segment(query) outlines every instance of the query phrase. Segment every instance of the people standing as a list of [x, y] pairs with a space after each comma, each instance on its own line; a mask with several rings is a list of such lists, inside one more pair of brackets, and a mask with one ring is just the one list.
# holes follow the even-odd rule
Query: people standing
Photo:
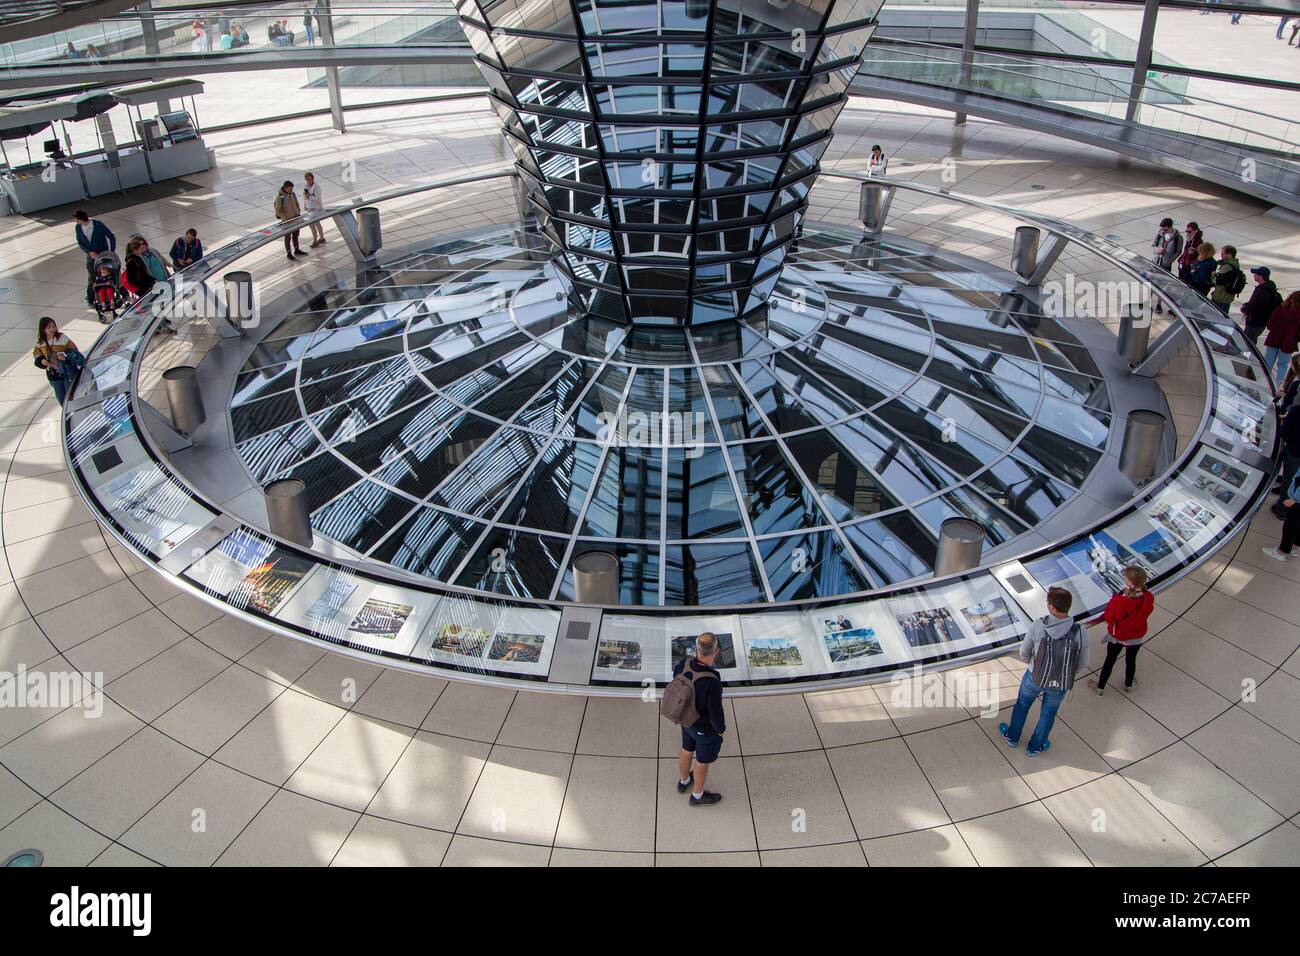
[[1268, 320], [1276, 309], [1282, 304], [1282, 298], [1270, 276], [1270, 268], [1261, 266], [1250, 270], [1255, 284], [1250, 297], [1241, 307], [1245, 335], [1254, 345], [1267, 326]]
[[76, 210], [73, 215], [76, 236], [79, 247], [86, 256], [87, 283], [86, 296], [87, 305], [93, 307], [94, 303], [92, 291], [94, 276], [94, 263], [97, 256], [104, 252], [115, 251], [116, 239], [111, 230], [99, 220], [92, 220], [84, 210]]
[[1183, 249], [1178, 259], [1178, 277], [1185, 283], [1190, 284], [1191, 271], [1198, 260], [1198, 250], [1203, 241], [1203, 234], [1197, 222], [1189, 222], [1185, 228], [1185, 236]]
[[1300, 340], [1300, 291], [1292, 292], [1273, 312], [1267, 322], [1267, 335], [1264, 342], [1265, 348], [1265, 363], [1276, 382], [1280, 383]]
[[[1279, 477], [1278, 501], [1271, 506], [1272, 513], [1279, 518], [1284, 518], [1286, 514], [1285, 506], [1283, 502], [1293, 481], [1300, 472], [1300, 407], [1286, 405], [1287, 396], [1284, 396], [1280, 410], [1282, 414], [1279, 435], [1282, 462]], [[1288, 387], [1295, 383], [1285, 382]]]
[[1039, 719], [1026, 749], [1026, 756], [1035, 757], [1050, 748], [1049, 738], [1057, 713], [1077, 674], [1088, 669], [1089, 646], [1085, 631], [1070, 615], [1073, 595], [1065, 588], [1053, 587], [1047, 591], [1047, 615], [1034, 621], [1019, 650], [1020, 659], [1030, 665], [1023, 677], [1010, 722], [999, 724], [999, 730], [1008, 746], [1014, 748], [1018, 745], [1030, 707], [1040, 695], [1043, 699]]
[[872, 178], [876, 178], [885, 176], [887, 171], [887, 160], [880, 145], [873, 145], [871, 149], [868, 164], [867, 175]]
[[176, 239], [170, 251], [173, 270], [179, 271], [193, 264], [203, 257], [203, 247], [195, 229], [191, 228], [186, 230], [184, 234]]
[[1174, 221], [1167, 217], [1161, 220], [1159, 227], [1151, 246], [1155, 251], [1152, 258], [1153, 264], [1166, 271], [1171, 271], [1174, 264], [1179, 258], [1183, 250], [1183, 238], [1174, 227]]
[[1300, 394], [1300, 352], [1291, 356], [1285, 376], [1279, 384], [1276, 393], [1277, 405], [1279, 414], [1285, 416], [1288, 410]]
[[[274, 209], [276, 219], [283, 222], [301, 217], [301, 207], [295, 194], [293, 181], [285, 180], [275, 198]], [[287, 257], [290, 261], [295, 261], [295, 253], [299, 256], [305, 255], [300, 246], [299, 236], [300, 230], [294, 229], [284, 235], [284, 240]]]
[[68, 392], [85, 362], [84, 357], [71, 340], [60, 332], [54, 319], [47, 316], [38, 319], [38, 336], [33, 352], [36, 366], [43, 369], [60, 405], [64, 404]]
[[1246, 283], [1245, 276], [1240, 267], [1236, 248], [1231, 245], [1224, 245], [1213, 279], [1213, 288], [1210, 295], [1211, 301], [1225, 317], [1229, 316], [1231, 304], [1244, 288]]
[[1292, 479], [1283, 493], [1283, 499], [1280, 504], [1283, 511], [1283, 521], [1280, 544], [1276, 547], [1266, 547], [1261, 550], [1265, 555], [1279, 562], [1288, 562], [1295, 543], [1300, 537], [1300, 505], [1297, 505], [1297, 500], [1300, 496], [1300, 471]]
[[1105, 609], [1102, 620], [1107, 624], [1106, 656], [1098, 678], [1090, 684], [1097, 695], [1102, 696], [1120, 652], [1125, 653], [1125, 692], [1131, 692], [1135, 679], [1135, 662], [1138, 650], [1147, 638], [1149, 618], [1154, 607], [1154, 597], [1146, 587], [1148, 579], [1147, 572], [1137, 564], [1124, 568], [1124, 590], [1112, 596]]
[[145, 297], [151, 292], [156, 281], [147, 260], [147, 244], [141, 237], [133, 237], [128, 242], [124, 273], [127, 289], [139, 299]]
[[1203, 296], [1207, 296], [1213, 289], [1214, 274], [1219, 264], [1215, 259], [1216, 247], [1210, 242], [1201, 242], [1197, 248], [1197, 258], [1190, 270], [1187, 283], [1192, 289]]
[[665, 690], [661, 710], [662, 715], [681, 726], [681, 747], [678, 760], [679, 776], [676, 789], [679, 794], [691, 793], [690, 802], [692, 807], [711, 806], [721, 801], [721, 795], [707, 790], [705, 786], [711, 765], [718, 758], [726, 730], [721, 676], [715, 666], [719, 650], [719, 641], [714, 633], [704, 632], [697, 637], [693, 656], [684, 657], [674, 669], [672, 682]]
[[155, 282], [162, 282], [168, 280], [170, 273], [170, 269], [162, 255], [151, 248], [147, 240], [141, 234], [133, 234], [130, 238], [132, 242], [137, 242], [137, 253], [142, 259], [149, 273]]
[[[313, 173], [309, 171], [304, 174], [303, 207], [307, 215], [323, 211], [323, 197], [320, 186], [316, 181]], [[314, 248], [326, 242], [323, 225], [317, 220], [311, 222], [309, 225], [313, 238], [309, 248]]]
[[314, 46], [315, 40], [315, 35], [313, 27], [313, 17], [310, 8], [303, 8], [303, 21], [304, 29], [308, 44]]
[[208, 51], [208, 42], [206, 29], [200, 20], [195, 19], [192, 26], [192, 30], [194, 38], [193, 43], [193, 51], [201, 53]]

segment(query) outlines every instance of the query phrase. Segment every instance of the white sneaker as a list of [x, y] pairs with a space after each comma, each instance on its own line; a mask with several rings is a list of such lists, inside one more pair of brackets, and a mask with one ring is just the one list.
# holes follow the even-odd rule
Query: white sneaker
[[1261, 549], [1264, 554], [1280, 562], [1285, 562], [1289, 560], [1289, 556], [1283, 553], [1276, 548], [1270, 547], [1266, 547]]

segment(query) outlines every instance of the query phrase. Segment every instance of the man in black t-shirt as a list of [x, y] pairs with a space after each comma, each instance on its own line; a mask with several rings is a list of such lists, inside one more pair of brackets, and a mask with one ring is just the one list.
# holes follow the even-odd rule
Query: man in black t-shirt
[[[719, 650], [719, 642], [714, 634], [705, 631], [696, 639], [695, 655], [684, 658], [674, 669], [674, 677], [689, 667], [695, 676], [693, 681], [696, 709], [700, 716], [694, 724], [682, 728], [682, 748], [679, 754], [679, 769], [678, 794], [692, 790], [691, 806], [708, 806], [720, 802], [722, 796], [704, 789], [710, 765], [718, 758], [726, 728], [722, 702], [723, 694], [721, 678], [714, 666]], [[692, 757], [696, 765], [692, 771]]]

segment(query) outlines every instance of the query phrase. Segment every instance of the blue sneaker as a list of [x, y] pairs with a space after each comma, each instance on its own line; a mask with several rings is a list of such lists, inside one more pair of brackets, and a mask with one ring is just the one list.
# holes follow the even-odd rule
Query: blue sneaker
[[1034, 750], [1027, 748], [1026, 753], [1026, 757], [1035, 757], [1049, 750], [1051, 746], [1050, 740], [1044, 743], [1043, 747], [1039, 750]]
[[1011, 740], [1009, 736], [1009, 724], [1004, 722], [999, 724], [999, 731], [1008, 747], [1014, 748], [1018, 746], [1018, 742]]

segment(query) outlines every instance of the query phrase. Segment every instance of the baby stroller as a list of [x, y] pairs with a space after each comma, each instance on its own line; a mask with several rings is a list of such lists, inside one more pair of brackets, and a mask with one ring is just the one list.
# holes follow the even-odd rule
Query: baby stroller
[[122, 263], [120, 257], [114, 252], [108, 251], [98, 255], [94, 260], [92, 284], [92, 303], [101, 323], [109, 323], [116, 320], [118, 311], [127, 305], [128, 295], [122, 284]]

